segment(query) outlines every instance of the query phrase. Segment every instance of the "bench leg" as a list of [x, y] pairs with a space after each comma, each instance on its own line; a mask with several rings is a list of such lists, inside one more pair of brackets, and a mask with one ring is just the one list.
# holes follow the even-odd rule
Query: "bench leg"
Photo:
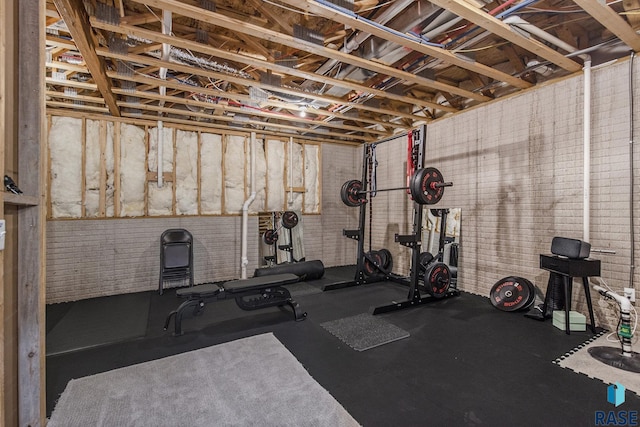
[[302, 312], [298, 303], [293, 300], [289, 298], [286, 302], [291, 308], [293, 312], [295, 321], [300, 321], [304, 320], [307, 316], [307, 312]]
[[174, 336], [180, 336], [183, 334], [181, 325], [184, 312], [186, 310], [190, 307], [194, 306], [194, 315], [195, 315], [201, 312], [204, 306], [204, 301], [200, 299], [192, 299], [185, 301], [175, 310], [169, 313], [165, 323], [164, 329], [167, 330], [172, 316], [175, 316], [174, 325]]

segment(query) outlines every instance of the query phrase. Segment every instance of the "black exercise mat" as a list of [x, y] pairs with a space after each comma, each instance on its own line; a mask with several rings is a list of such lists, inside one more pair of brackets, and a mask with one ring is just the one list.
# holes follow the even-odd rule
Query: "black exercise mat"
[[323, 328], [354, 349], [358, 351], [363, 351], [395, 341], [409, 337], [410, 333], [388, 322], [381, 318], [367, 313], [326, 322], [320, 324]]
[[150, 295], [146, 293], [137, 293], [97, 298], [70, 303], [71, 307], [46, 336], [46, 355], [55, 355], [89, 348], [126, 340], [142, 337], [146, 334], [150, 302]]
[[290, 291], [292, 298], [296, 299], [294, 298], [301, 296], [316, 294], [322, 292], [322, 289], [305, 282], [298, 282], [298, 283], [282, 286]]
[[340, 266], [325, 268], [323, 277], [319, 279], [308, 281], [306, 281], [322, 290], [325, 286], [331, 286], [349, 283], [354, 281], [356, 268], [356, 265], [347, 265], [345, 266]]

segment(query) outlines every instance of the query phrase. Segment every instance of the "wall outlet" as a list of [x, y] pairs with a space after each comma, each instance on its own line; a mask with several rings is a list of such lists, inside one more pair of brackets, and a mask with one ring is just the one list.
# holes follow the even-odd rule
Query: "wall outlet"
[[635, 289], [631, 288], [624, 288], [624, 296], [630, 300], [630, 302], [635, 302]]

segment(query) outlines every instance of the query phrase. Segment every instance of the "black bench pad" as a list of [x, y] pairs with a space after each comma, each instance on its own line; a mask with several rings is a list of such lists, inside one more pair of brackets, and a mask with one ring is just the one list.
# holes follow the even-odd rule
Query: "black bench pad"
[[281, 274], [259, 277], [255, 277], [247, 279], [234, 280], [223, 284], [225, 291], [230, 293], [247, 291], [257, 289], [262, 289], [266, 287], [276, 286], [280, 286], [297, 282], [301, 279], [295, 274], [288, 273], [286, 274]]
[[186, 299], [179, 307], [168, 315], [165, 322], [164, 329], [168, 329], [171, 319], [175, 315], [175, 330], [174, 335], [182, 335], [182, 321], [183, 315], [186, 310], [192, 309], [194, 315], [201, 313], [207, 302], [229, 298], [234, 298], [238, 306], [244, 310], [253, 310], [275, 306], [288, 305], [293, 311], [295, 321], [305, 320], [306, 313], [301, 311], [297, 303], [292, 299], [289, 290], [281, 286], [298, 282], [300, 278], [295, 274], [287, 273], [232, 281], [221, 283], [208, 283], [176, 290], [176, 295]]
[[222, 292], [232, 293], [245, 292], [294, 283], [300, 280], [298, 276], [294, 274], [279, 274], [274, 275], [229, 281], [221, 284], [211, 283], [202, 284], [187, 288], [178, 289], [175, 294], [179, 297], [198, 298], [210, 296], [214, 296]]

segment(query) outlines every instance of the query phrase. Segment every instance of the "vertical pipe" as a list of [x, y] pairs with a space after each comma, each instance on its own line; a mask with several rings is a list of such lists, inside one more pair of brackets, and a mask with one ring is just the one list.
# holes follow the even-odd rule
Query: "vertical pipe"
[[[158, 119], [157, 155], [158, 159], [157, 172], [157, 185], [159, 188], [163, 187], [163, 149], [164, 141], [163, 122]], [[162, 21], [162, 33], [168, 35], [172, 34], [172, 12], [167, 10], [163, 10]], [[170, 50], [170, 45], [163, 43], [162, 46], [162, 58], [165, 62], [169, 60]], [[161, 67], [159, 71], [160, 77], [162, 80], [166, 80], [167, 72], [167, 68]], [[166, 96], [166, 86], [159, 86], [159, 94], [163, 97]], [[163, 107], [165, 102], [162, 97], [158, 106]], [[157, 114], [162, 117], [162, 111]]]
[[633, 69], [635, 56], [635, 52], [632, 52], [630, 60], [629, 77], [629, 153], [630, 183], [629, 213], [630, 231], [630, 264], [629, 287], [634, 289], [635, 253], [635, 240], [634, 217], [634, 150], [633, 146], [634, 142], [634, 100]]
[[289, 205], [293, 204], [293, 137], [290, 137], [289, 140], [289, 198], [288, 203]]
[[250, 190], [251, 192], [249, 198], [245, 200], [242, 209], [242, 227], [241, 250], [241, 279], [247, 279], [247, 270], [248, 260], [247, 256], [248, 212], [249, 205], [253, 202], [256, 196], [255, 185], [255, 167], [256, 161], [255, 157], [256, 145], [256, 133], [251, 131], [250, 140]]
[[591, 57], [584, 59], [584, 96], [583, 119], [583, 209], [583, 240], [588, 243], [590, 239], [590, 154], [591, 128], [590, 124], [591, 116]]
[[157, 140], [157, 184], [158, 188], [163, 188], [163, 151], [164, 141], [163, 122], [160, 120], [158, 120], [157, 125], [157, 133], [158, 131]]

